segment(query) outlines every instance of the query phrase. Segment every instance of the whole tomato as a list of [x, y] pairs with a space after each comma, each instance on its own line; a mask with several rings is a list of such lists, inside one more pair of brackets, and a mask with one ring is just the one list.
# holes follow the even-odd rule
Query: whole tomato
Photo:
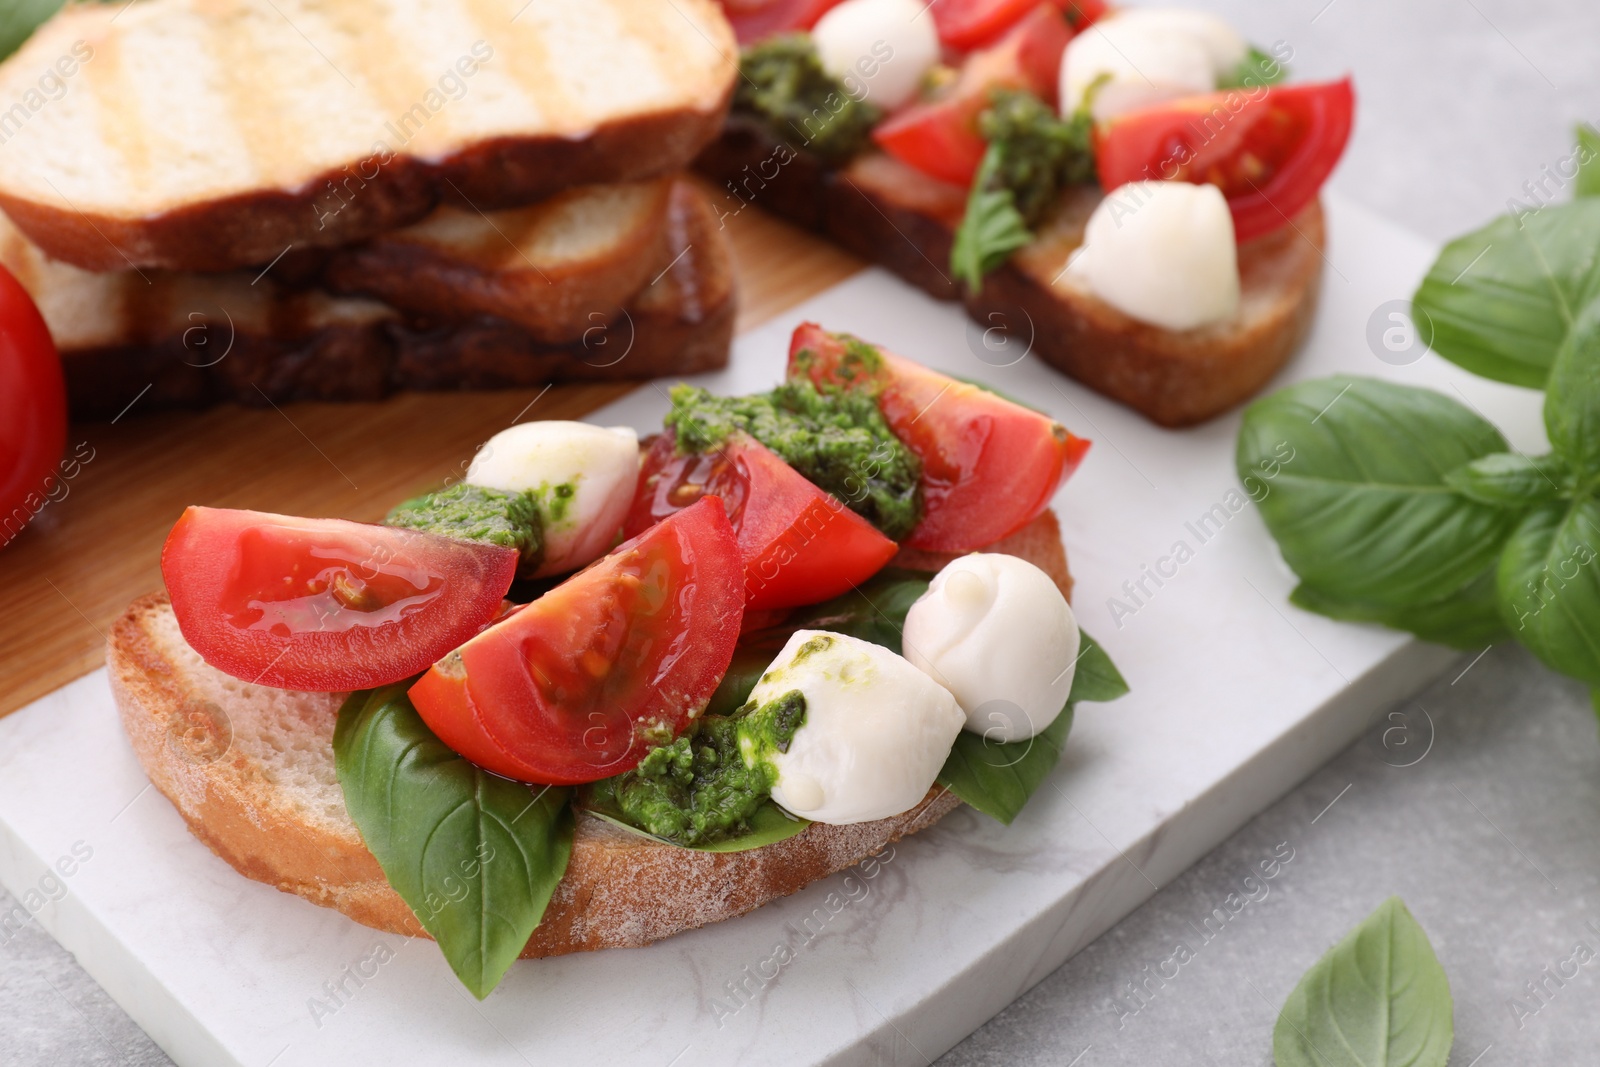
[[64, 380], [58, 354], [47, 327], [31, 297], [10, 272], [0, 266], [0, 548], [9, 543], [43, 507], [53, 487], [50, 481], [65, 450], [67, 414]]

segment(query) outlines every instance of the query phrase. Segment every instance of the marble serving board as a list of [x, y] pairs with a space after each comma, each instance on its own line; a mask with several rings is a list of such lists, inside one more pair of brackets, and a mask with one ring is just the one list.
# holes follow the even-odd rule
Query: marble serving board
[[[432, 943], [384, 935], [240, 876], [189, 835], [174, 809], [148, 785], [121, 732], [103, 671], [90, 674], [0, 722], [0, 880], [27, 912], [0, 922], [40, 921], [182, 1067], [437, 1064], [924, 1064], [957, 1042], [1357, 736], [1375, 711], [1411, 693], [1453, 661], [1453, 654], [1379, 629], [1333, 623], [1288, 606], [1292, 581], [1232, 469], [1237, 414], [1182, 433], [1161, 430], [1009, 347], [885, 273], [869, 270], [739, 340], [731, 369], [698, 380], [719, 392], [757, 391], [780, 378], [790, 329], [805, 318], [858, 333], [954, 374], [979, 379], [1052, 414], [1096, 445], [1055, 502], [1075, 577], [1078, 620], [1106, 646], [1133, 688], [1119, 703], [1082, 706], [1062, 764], [1010, 828], [964, 809], [872, 861], [746, 916], [647, 947], [520, 963], [482, 1004], [461, 990]], [[1282, 382], [1342, 371], [1433, 383], [1489, 414], [1521, 448], [1540, 445], [1537, 396], [1475, 380], [1435, 358], [1386, 349], [1405, 346], [1404, 326], [1390, 319], [1431, 260], [1434, 248], [1359, 209], [1336, 201], [1317, 330]], [[596, 423], [657, 427], [669, 383], [651, 383], [591, 416]], [[991, 323], [1025, 340], [1027, 322]]]

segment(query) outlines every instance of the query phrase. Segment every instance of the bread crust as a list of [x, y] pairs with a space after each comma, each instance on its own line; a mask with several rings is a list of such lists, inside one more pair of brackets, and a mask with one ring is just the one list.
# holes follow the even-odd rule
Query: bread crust
[[979, 294], [966, 293], [948, 271], [953, 235], [965, 210], [966, 190], [926, 176], [882, 154], [871, 151], [839, 169], [828, 169], [809, 153], [780, 145], [757, 121], [735, 113], [720, 139], [701, 155], [695, 166], [722, 186], [730, 199], [766, 208], [795, 223], [824, 234], [847, 250], [890, 270], [937, 299], [962, 300], [977, 321], [1027, 333], [1035, 353], [1060, 370], [1168, 428], [1201, 423], [1241, 403], [1261, 389], [1302, 344], [1310, 329], [1318, 301], [1326, 235], [1321, 205], [1313, 201], [1285, 228], [1239, 246], [1239, 258], [1245, 310], [1237, 322], [1175, 333], [1130, 318], [1089, 294], [1056, 282], [1100, 193], [1089, 188], [1066, 197], [1058, 214], [1043, 225], [1036, 240], [987, 277]]
[[[626, 303], [621, 313], [562, 343], [541, 342], [518, 324], [483, 314], [457, 324], [410, 319], [375, 301], [345, 299], [336, 303], [343, 313], [328, 314], [332, 300], [318, 291], [282, 294], [263, 331], [236, 329], [226, 358], [214, 359], [195, 346], [181, 314], [173, 324], [158, 316], [155, 326], [135, 325], [133, 343], [61, 352], [73, 416], [82, 419], [114, 418], [144, 387], [139, 411], [202, 407], [229, 401], [255, 406], [299, 400], [376, 400], [399, 390], [454, 390], [535, 387], [557, 381], [609, 381], [694, 373], [726, 366], [738, 305], [730, 244], [704, 196], [688, 181], [677, 181], [670, 194], [663, 246], [649, 266], [655, 279]], [[174, 304], [180, 277], [156, 274], [149, 287], [130, 272], [127, 305], [158, 309]], [[229, 341], [219, 324], [209, 343], [218, 350]]]
[[[427, 937], [411, 910], [391, 888], [348, 817], [315, 819], [296, 809], [242, 752], [231, 746], [226, 707], [218, 709], [216, 697], [244, 700], [255, 687], [232, 681], [199, 661], [178, 635], [166, 594], [153, 594], [135, 601], [110, 628], [106, 658], [110, 683], [128, 738], [153, 785], [172, 802], [194, 835], [240, 873], [386, 932]], [[893, 818], [848, 826], [812, 825], [791, 839], [744, 852], [707, 853], [654, 843], [581, 813], [568, 870], [521, 956], [528, 958], [619, 947], [635, 947], [693, 928], [739, 915], [862, 861], [904, 836], [927, 828], [960, 805], [957, 797], [936, 785], [914, 809]], [[1043, 567], [1064, 590], [1072, 586], [1054, 515], [1048, 512], [995, 548], [1008, 549]], [[342, 694], [290, 693], [315, 749], [332, 761], [331, 738]], [[895, 562], [936, 566], [940, 558], [908, 554]]]
[[[669, 249], [668, 206], [675, 182], [671, 178], [636, 184], [570, 190], [533, 206], [481, 216], [490, 223], [485, 228], [476, 212], [465, 217], [476, 240], [463, 242], [441, 237], [438, 222], [455, 227], [463, 219], [453, 208], [441, 207], [420, 225], [378, 236], [363, 244], [333, 251], [321, 271], [320, 282], [335, 293], [368, 296], [388, 304], [405, 314], [459, 323], [481, 316], [499, 317], [520, 327], [541, 343], [562, 343], [580, 338], [592, 327], [610, 322], [624, 303], [646, 286], [681, 249]], [[537, 238], [572, 203], [591, 214], [616, 207], [615, 200], [624, 199], [621, 230], [580, 255], [533, 259], [524, 247], [530, 235]]]
[[[177, 203], [164, 210], [130, 214], [58, 197], [27, 196], [0, 184], [0, 207], [32, 241], [53, 257], [94, 272], [136, 268], [218, 272], [268, 263], [292, 246], [303, 250], [344, 246], [414, 223], [445, 202], [484, 212], [530, 204], [573, 186], [646, 179], [682, 171], [718, 134], [733, 91], [736, 67], [730, 60], [718, 74], [719, 88], [692, 107], [672, 107], [615, 116], [580, 135], [557, 131], [481, 138], [429, 159], [394, 151], [374, 156], [368, 146], [337, 165], [308, 173], [293, 186], [265, 187]], [[108, 51], [114, 47], [112, 19], [120, 11], [98, 12], [85, 5], [70, 8], [40, 34], [68, 41], [80, 33]], [[736, 50], [731, 31], [711, 0], [679, 0], [712, 30], [709, 46], [730, 57]], [[355, 182], [358, 190], [333, 211], [327, 205], [330, 192]], [[27, 49], [15, 61], [26, 66], [37, 58]], [[52, 50], [38, 67], [56, 59]]]

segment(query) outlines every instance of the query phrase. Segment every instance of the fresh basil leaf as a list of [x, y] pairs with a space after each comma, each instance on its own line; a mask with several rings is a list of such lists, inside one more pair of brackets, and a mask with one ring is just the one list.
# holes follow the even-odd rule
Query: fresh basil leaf
[[685, 847], [697, 851], [724, 853], [750, 850], [790, 838], [802, 832], [811, 824], [809, 820], [791, 815], [770, 799], [748, 819], [748, 828], [745, 832], [706, 845], [686, 846], [655, 836], [625, 821], [616, 810], [586, 803], [582, 810], [612, 825], [638, 836], [674, 847]]
[[1080, 702], [1111, 702], [1127, 694], [1131, 689], [1104, 649], [1085, 632], [1080, 629], [1080, 650], [1072, 686], [1068, 698], [1068, 703], [1074, 705]]
[[1048, 774], [1059, 762], [1074, 716], [1074, 709], [1069, 703], [1051, 725], [1031, 739], [1007, 743], [991, 742], [981, 735], [962, 729], [936, 780], [965, 803], [1004, 824], [1010, 824]]
[[1587, 197], [1600, 195], [1600, 131], [1587, 124], [1580, 124], [1576, 130], [1578, 169], [1574, 192], [1576, 197]]
[[1391, 897], [1317, 961], [1304, 975], [1281, 1010], [1272, 1036], [1276, 1067], [1379, 1067], [1404, 1064], [1408, 1067], [1445, 1067], [1453, 1040], [1453, 1003], [1448, 980], [1424, 931], [1398, 897]]
[[1051, 725], [1031, 739], [1007, 743], [995, 742], [965, 729], [958, 736], [937, 780], [965, 803], [1003, 823], [1010, 824], [1043, 781], [1059, 763], [1078, 701], [1112, 701], [1128, 692], [1127, 685], [1105, 651], [1085, 633], [1080, 632], [1081, 648], [1071, 691], [1065, 708]]
[[1471, 461], [1447, 473], [1444, 480], [1451, 488], [1473, 500], [1496, 507], [1521, 509], [1551, 500], [1561, 495], [1566, 475], [1565, 465], [1555, 456], [1530, 457], [1517, 453], [1506, 452], [1487, 455]]
[[1413, 297], [1414, 310], [1431, 321], [1433, 350], [1475, 374], [1512, 384], [1540, 388], [1579, 310], [1591, 303], [1600, 290], [1600, 199], [1585, 199], [1502, 217], [1446, 246]]
[[1030, 243], [1032, 236], [1010, 190], [993, 186], [1001, 161], [999, 145], [990, 143], [973, 183], [964, 216], [954, 235], [950, 263], [952, 273], [975, 293], [981, 291], [984, 277], [1003, 263], [1013, 251]]
[[575, 824], [565, 789], [526, 786], [481, 770], [451, 750], [432, 733], [406, 697], [405, 684], [352, 694], [341, 707], [334, 735], [335, 766], [348, 811], [390, 883], [438, 943], [449, 965], [467, 988], [480, 1000], [491, 992], [520, 953], [541, 918], [570, 858]]
[[1218, 83], [1218, 89], [1253, 88], [1276, 84], [1284, 80], [1288, 75], [1287, 67], [1277, 61], [1274, 57], [1252, 45], [1243, 61], [1231, 72], [1222, 76]]
[[1600, 685], [1600, 544], [1600, 501], [1586, 496], [1573, 501], [1547, 503], [1530, 512], [1512, 534], [1500, 560], [1497, 582], [1500, 611], [1513, 635], [1548, 666], [1594, 686]]
[[1546, 390], [1544, 417], [1547, 434], [1555, 452], [1571, 466], [1591, 477], [1600, 474], [1600, 301], [1596, 301], [1580, 312], [1553, 363]]
[[1479, 650], [1509, 635], [1498, 608], [1494, 567], [1490, 566], [1451, 596], [1421, 605], [1393, 607], [1348, 600], [1302, 583], [1291, 594], [1290, 601], [1300, 608], [1343, 621], [1374, 623], [1409, 632], [1425, 640], [1463, 650]]
[[63, 5], [64, 0], [10, 0], [0, 12], [0, 60], [8, 57], [32, 36], [35, 30], [57, 12]]
[[1391, 607], [1427, 604], [1455, 594], [1465, 577], [1483, 572], [1496, 558], [1516, 515], [1466, 498], [1445, 485], [1445, 474], [1474, 459], [1508, 449], [1500, 432], [1463, 405], [1436, 392], [1369, 379], [1339, 376], [1295, 385], [1253, 403], [1245, 413], [1235, 458], [1241, 480], [1274, 465], [1280, 470], [1258, 507], [1286, 562], [1306, 584], [1342, 600]]

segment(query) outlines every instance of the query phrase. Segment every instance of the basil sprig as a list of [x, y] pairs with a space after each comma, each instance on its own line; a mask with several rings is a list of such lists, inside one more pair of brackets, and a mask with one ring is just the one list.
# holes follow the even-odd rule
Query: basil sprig
[[1284, 558], [1303, 582], [1291, 598], [1298, 606], [1342, 619], [1379, 622], [1458, 647], [1478, 646], [1503, 632], [1487, 578], [1518, 517], [1514, 509], [1483, 502], [1458, 492], [1447, 481], [1459, 470], [1508, 448], [1497, 429], [1457, 401], [1431, 391], [1368, 379], [1341, 376], [1296, 385], [1253, 403], [1246, 412], [1235, 459], [1241, 480], [1281, 459], [1285, 443], [1293, 450], [1258, 507]]
[[437, 942], [452, 970], [479, 1000], [494, 989], [528, 941], [566, 869], [573, 843], [574, 821], [566, 789], [527, 786], [481, 770], [451, 750], [431, 732], [406, 697], [404, 684], [352, 694], [341, 708], [334, 736], [335, 764], [346, 807], [389, 882]]
[[[1066, 707], [1052, 725], [1028, 741], [998, 743], [963, 729], [938, 777], [938, 782], [976, 809], [1009, 825], [1060, 759], [1077, 703], [1113, 701], [1129, 691], [1126, 683], [1104, 650], [1080, 629], [1080, 653]], [[903, 652], [901, 635], [909, 607], [928, 589], [933, 573], [888, 567], [855, 590], [795, 614], [781, 626], [744, 636], [731, 666], [709, 709], [740, 707], [773, 658], [796, 629], [821, 629], [845, 634]]]
[[1453, 1041], [1453, 1002], [1448, 979], [1420, 925], [1398, 897], [1389, 898], [1305, 972], [1285, 1004], [1274, 1027], [1273, 1050], [1276, 1067], [1370, 1067], [1403, 1063], [1412, 1067], [1445, 1067]]
[[1033, 237], [1010, 189], [997, 185], [1002, 149], [998, 143], [991, 143], [986, 150], [971, 187], [965, 212], [953, 238], [950, 263], [953, 274], [974, 292], [980, 291], [985, 277], [1005, 262], [1014, 251], [1027, 245]]
[[1571, 317], [1549, 367], [1543, 418], [1553, 453], [1535, 458], [1511, 451], [1497, 430], [1463, 405], [1439, 393], [1367, 379], [1340, 377], [1296, 385], [1252, 404], [1245, 415], [1236, 458], [1241, 479], [1274, 458], [1285, 441], [1295, 450], [1260, 505], [1261, 514], [1301, 583], [1290, 599], [1302, 608], [1344, 620], [1377, 622], [1455, 647], [1474, 648], [1511, 635], [1549, 666], [1594, 687], [1600, 708], [1600, 300], [1599, 296]]
[[1600, 241], [1600, 198], [1584, 197], [1569, 203], [1533, 208], [1500, 219], [1447, 245], [1413, 297], [1414, 310], [1432, 329], [1431, 347], [1440, 355], [1478, 375], [1520, 386], [1542, 388], [1556, 356], [1582, 309], [1600, 295], [1600, 259], [1594, 252]]

